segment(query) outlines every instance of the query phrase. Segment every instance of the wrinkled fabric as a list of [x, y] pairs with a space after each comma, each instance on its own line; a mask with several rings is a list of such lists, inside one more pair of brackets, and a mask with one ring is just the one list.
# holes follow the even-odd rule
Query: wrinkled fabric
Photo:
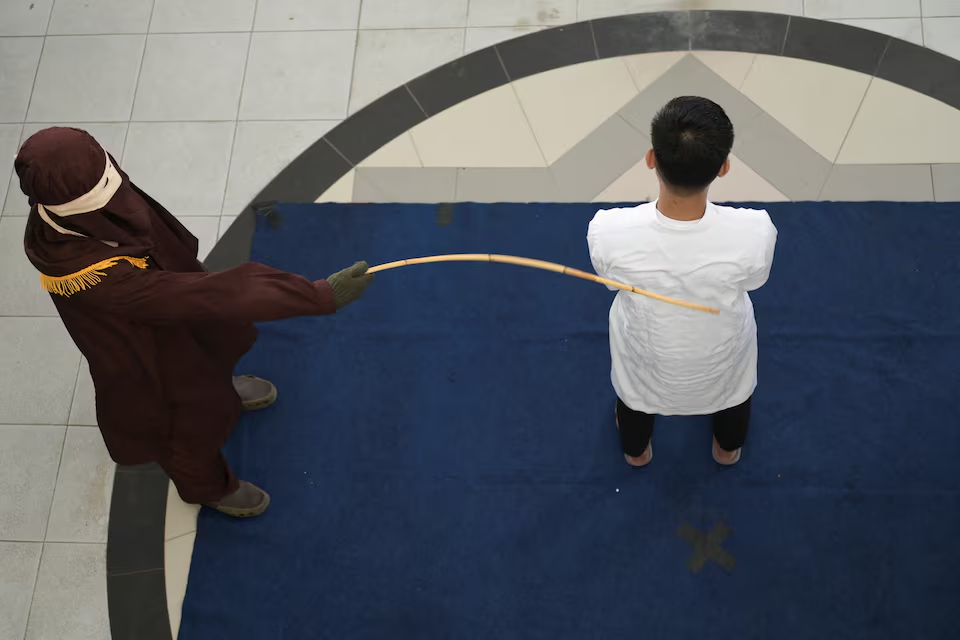
[[88, 362], [95, 388], [98, 424], [112, 459], [123, 465], [158, 462], [173, 479], [183, 500], [197, 503], [214, 502], [237, 488], [237, 480], [220, 452], [240, 416], [241, 402], [232, 384], [233, 368], [258, 337], [254, 323], [294, 317], [335, 313], [331, 287], [258, 264], [247, 264], [219, 273], [207, 273], [197, 258], [198, 242], [167, 210], [123, 176], [124, 183], [104, 209], [57, 219], [58, 223], [87, 237], [60, 234], [38, 217], [36, 205], [66, 203], [86, 193], [103, 175], [105, 159], [95, 139], [78, 130], [57, 128], [38, 132], [25, 143], [15, 163], [22, 188], [33, 205], [25, 237], [25, 252], [41, 274], [64, 276], [114, 256], [149, 257], [146, 271], [123, 262], [107, 269], [99, 284], [68, 297], [51, 295], [66, 328]]
[[757, 387], [757, 328], [749, 292], [763, 286], [771, 270], [777, 233], [766, 211], [724, 207], [708, 203], [704, 217], [693, 222], [671, 220], [659, 212], [655, 201], [637, 207], [599, 211], [589, 227], [588, 242], [594, 267], [599, 275], [659, 294], [720, 309], [719, 316], [683, 308], [622, 291], [616, 296], [609, 315], [613, 386], [623, 403], [633, 410], [658, 415], [710, 415], [744, 403]]

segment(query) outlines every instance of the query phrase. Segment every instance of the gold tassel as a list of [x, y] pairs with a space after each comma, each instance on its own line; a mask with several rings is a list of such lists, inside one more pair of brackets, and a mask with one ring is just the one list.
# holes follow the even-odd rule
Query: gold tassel
[[92, 265], [78, 272], [64, 276], [56, 277], [40, 273], [41, 283], [44, 289], [50, 293], [68, 297], [78, 292], [89, 289], [99, 283], [106, 274], [104, 270], [117, 265], [123, 259], [133, 266], [140, 269], [147, 269], [147, 257], [139, 258], [124, 256], [117, 256]]

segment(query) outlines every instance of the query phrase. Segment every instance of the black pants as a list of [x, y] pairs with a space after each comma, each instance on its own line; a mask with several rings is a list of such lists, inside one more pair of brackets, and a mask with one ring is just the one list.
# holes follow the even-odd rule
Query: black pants
[[[647, 448], [654, 429], [655, 416], [630, 409], [618, 399], [616, 410], [622, 447], [625, 454], [632, 457], [640, 457]], [[721, 448], [727, 451], [733, 451], [743, 446], [749, 427], [752, 397], [737, 406], [723, 410], [712, 415], [714, 435]]]

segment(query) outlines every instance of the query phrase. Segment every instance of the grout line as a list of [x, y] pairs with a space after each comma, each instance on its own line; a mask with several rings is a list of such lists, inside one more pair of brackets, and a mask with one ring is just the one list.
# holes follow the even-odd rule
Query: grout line
[[424, 165], [421, 154], [418, 148], [412, 133], [409, 130], [404, 134], [408, 136], [412, 146], [418, 159], [419, 166], [424, 169]]
[[937, 202], [936, 188], [933, 170], [933, 164], [929, 164], [931, 184], [932, 195], [934, 202]]
[[44, 538], [44, 542], [46, 545], [50, 520], [52, 516], [52, 510], [56, 495], [56, 490], [58, 486], [60, 473], [64, 456], [65, 444], [69, 428], [68, 426], [64, 426], [64, 431], [63, 440], [61, 444], [61, 453], [55, 478], [54, 489], [52, 494], [43, 536]]
[[[233, 122], [234, 128], [229, 153], [224, 186], [222, 196], [215, 241], [214, 246], [219, 241], [220, 235], [220, 228], [227, 195], [229, 188], [234, 155], [239, 130], [240, 114], [249, 64], [252, 53], [252, 40], [254, 32], [251, 29], [248, 39], [248, 49], [245, 61], [240, 90], [237, 101], [236, 116]], [[259, 0], [255, 0], [254, 7], [254, 21], [258, 10]]]
[[510, 75], [499, 51], [499, 45], [494, 45], [493, 48], [507, 79], [510, 83], [514, 82]]
[[599, 61], [600, 59], [599, 50], [597, 41], [594, 29], [593, 20], [588, 21], [588, 26], [590, 30], [594, 50], [595, 54], [595, 59]]
[[[9, 185], [11, 180], [15, 174], [15, 168], [11, 166], [9, 175], [6, 176], [8, 190], [4, 197], [3, 202], [0, 202], [0, 220], [2, 220], [4, 216], [4, 212], [6, 208], [7, 201], [11, 198], [11, 194], [13, 191], [9, 190]], [[25, 128], [25, 124], [19, 122], [20, 129], [17, 135], [17, 150], [19, 150]], [[20, 216], [11, 215], [7, 217], [27, 217], [28, 214]]]
[[533, 128], [531, 120], [513, 82], [509, 85], [521, 111], [526, 124], [537, 145], [546, 168], [551, 166], [548, 161], [539, 139], [534, 128]]
[[196, 529], [168, 538], [165, 538], [164, 542], [165, 544], [179, 539], [192, 534], [196, 534]]
[[363, 0], [360, 0], [357, 17], [357, 26], [355, 30], [354, 51], [351, 66], [350, 80], [347, 89], [346, 112], [344, 120], [349, 118], [355, 113], [352, 109], [352, 92], [355, 80], [358, 56], [360, 45], [359, 37], [360, 33], [360, 29], [363, 7]]
[[[144, 67], [147, 49], [149, 41], [149, 32], [157, 0], [153, 0], [151, 5], [150, 16], [148, 20], [147, 31], [144, 35], [144, 44], [141, 54], [141, 58], [137, 76], [134, 85], [135, 87], [134, 98], [131, 103], [130, 112], [128, 122], [133, 120], [134, 111], [139, 93], [139, 83], [142, 77], [142, 72]], [[124, 154], [126, 149], [126, 139], [124, 145]]]
[[850, 132], [855, 125], [860, 112], [872, 85], [872, 82], [875, 76], [871, 76], [865, 91], [859, 103], [856, 111], [846, 132], [835, 156], [831, 164], [836, 165], [849, 136]]
[[467, 33], [470, 26], [470, 20], [469, 20], [471, 5], [471, 0], [467, 0], [466, 6], [463, 38], [461, 52], [461, 57], [465, 55], [466, 47]]
[[415, 103], [427, 119], [428, 119], [432, 116], [426, 112], [426, 111], [418, 99], [409, 87], [409, 83], [405, 83], [403, 86], [414, 101]]
[[28, 608], [28, 613], [25, 630], [25, 638], [27, 632], [29, 629], [30, 620], [32, 616], [32, 607], [35, 601], [38, 586], [39, 586], [40, 571], [44, 554], [46, 549], [46, 543], [39, 543], [42, 545], [35, 578], [34, 588], [31, 597], [30, 604]]
[[792, 23], [792, 16], [788, 16], [788, 19], [784, 35], [779, 54], [780, 56], [784, 55], [785, 50]]

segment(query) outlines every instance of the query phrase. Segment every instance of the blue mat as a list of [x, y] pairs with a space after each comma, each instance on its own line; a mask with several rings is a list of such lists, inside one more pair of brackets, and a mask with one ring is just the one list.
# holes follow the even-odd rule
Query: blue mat
[[[767, 204], [781, 233], [772, 279], [754, 298], [760, 327], [761, 371], [750, 438], [739, 466], [722, 470], [711, 459], [709, 421], [678, 417], [659, 422], [655, 462], [645, 470], [629, 469], [620, 455], [614, 424], [606, 321], [612, 295], [602, 287], [541, 271], [485, 263], [411, 267], [381, 275], [365, 300], [336, 317], [269, 324], [241, 369], [274, 379], [282, 393], [275, 409], [245, 417], [226, 452], [240, 475], [271, 491], [274, 505], [263, 518], [237, 522], [205, 510], [201, 512], [180, 640], [383, 639], [726, 639], [959, 638], [960, 630], [960, 213], [955, 205], [878, 203]], [[452, 207], [287, 205], [257, 228], [252, 258], [317, 279], [362, 258], [374, 263], [445, 252], [492, 252], [537, 257], [589, 270], [584, 233], [597, 205], [466, 205]]]

